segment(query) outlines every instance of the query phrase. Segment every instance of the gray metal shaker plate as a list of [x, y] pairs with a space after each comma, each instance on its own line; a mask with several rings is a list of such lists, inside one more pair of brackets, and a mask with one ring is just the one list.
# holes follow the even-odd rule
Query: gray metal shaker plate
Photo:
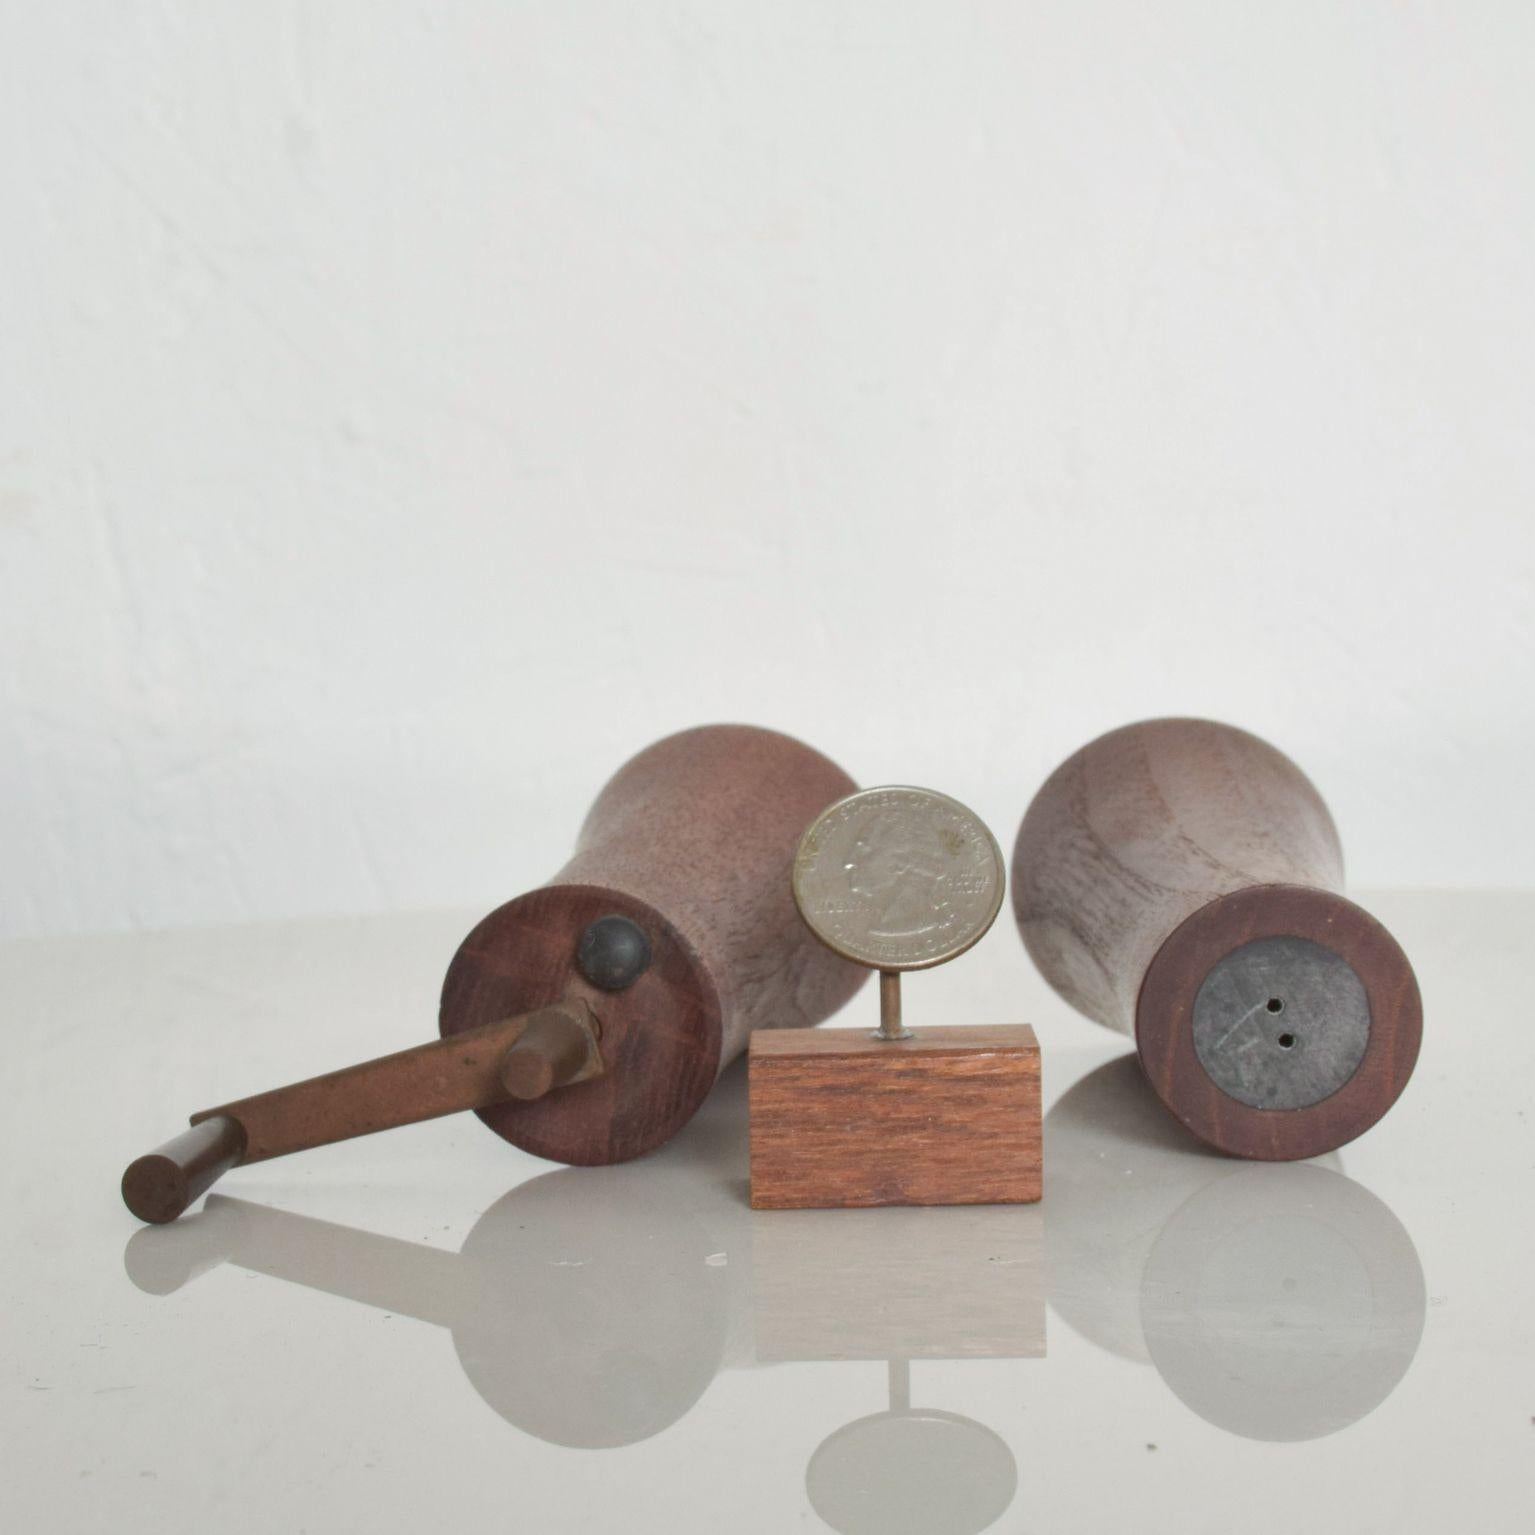
[[1195, 1052], [1208, 1075], [1227, 1095], [1253, 1108], [1286, 1110], [1308, 1107], [1332, 1095], [1352, 1077], [1368, 1047], [1371, 1019], [1367, 993], [1356, 972], [1339, 954], [1309, 939], [1286, 936], [1257, 939], [1232, 951], [1211, 968], [1197, 994], [1192, 1015]]

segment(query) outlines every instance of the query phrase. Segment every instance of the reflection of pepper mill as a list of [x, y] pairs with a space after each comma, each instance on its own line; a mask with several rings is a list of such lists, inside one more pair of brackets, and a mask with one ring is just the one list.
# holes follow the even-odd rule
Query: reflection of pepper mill
[[1046, 1182], [1051, 1224], [1047, 1268], [1050, 1303], [1081, 1335], [1120, 1358], [1153, 1364], [1167, 1385], [1200, 1417], [1237, 1435], [1265, 1441], [1305, 1440], [1330, 1434], [1369, 1414], [1395, 1389], [1416, 1355], [1427, 1297], [1413, 1241], [1382, 1201], [1325, 1164], [1234, 1167], [1180, 1130], [1145, 1091], [1135, 1059], [1126, 1055], [1090, 1073], [1059, 1099], [1045, 1119], [1052, 1154]]
[[1059, 766], [1037, 793], [1020, 826], [1013, 863], [1014, 902], [1024, 944], [1047, 981], [1073, 1006], [1098, 1022], [1132, 1035], [1147, 1078], [1168, 1111], [1201, 1138], [1229, 1154], [1264, 1160], [1304, 1159], [1337, 1148], [1367, 1130], [1391, 1107], [1412, 1074], [1421, 1034], [1421, 1002], [1412, 969], [1398, 944], [1377, 920], [1342, 894], [1342, 854], [1332, 818], [1313, 785], [1286, 756], [1245, 731], [1199, 719], [1162, 719], [1124, 727], [1089, 743]]
[[888, 1367], [890, 1409], [852, 1422], [830, 1434], [812, 1456], [806, 1475], [807, 1494], [820, 1517], [844, 1535], [966, 1535], [986, 1528], [1009, 1507], [1017, 1489], [1017, 1468], [1006, 1442], [984, 1425], [952, 1412], [910, 1405], [912, 1360], [1044, 1357], [1045, 1335], [1040, 1265], [1044, 1231], [1040, 1208], [993, 1207], [776, 1212], [753, 1219], [753, 1314], [758, 1358], [767, 1361], [886, 1360]]
[[720, 1369], [745, 1272], [746, 1213], [718, 1182], [698, 1177], [664, 1154], [642, 1167], [551, 1171], [511, 1190], [480, 1216], [457, 1254], [215, 1195], [203, 1211], [171, 1228], [137, 1231], [124, 1254], [130, 1277], [142, 1289], [165, 1295], [216, 1264], [227, 1263], [450, 1329], [461, 1366], [479, 1395], [507, 1422], [547, 1442], [581, 1448], [607, 1448], [646, 1440], [686, 1414]]
[[[508, 1423], [551, 1444], [596, 1449], [639, 1443], [685, 1417], [724, 1365], [795, 1360], [1037, 1357], [1045, 1351], [1040, 1211], [1006, 1207], [750, 1215], [738, 1196], [745, 1158], [744, 1079], [730, 1075], [688, 1131], [643, 1166], [548, 1173], [510, 1191], [480, 1217], [457, 1254], [215, 1196], [202, 1212], [172, 1226], [134, 1232], [123, 1257], [131, 1278], [142, 1290], [167, 1295], [217, 1264], [227, 1263], [451, 1330], [461, 1366], [480, 1396]], [[876, 1502], [883, 1509], [918, 1455], [939, 1488], [953, 1487], [953, 1510], [1006, 1504], [1015, 1481], [1010, 1453], [989, 1431], [947, 1412], [917, 1411], [898, 1396], [895, 1408], [906, 1424], [832, 1435], [806, 1477], [812, 1501], [837, 1528], [858, 1529], [843, 1505], [873, 1506], [855, 1485], [859, 1467], [887, 1464]], [[900, 1509], [890, 1509], [886, 1531], [906, 1529]], [[923, 1534], [970, 1527], [933, 1520]]]
[[443, 1040], [199, 1113], [189, 1131], [132, 1164], [122, 1180], [125, 1201], [145, 1221], [170, 1221], [230, 1167], [472, 1107], [497, 1134], [535, 1155], [584, 1166], [625, 1161], [660, 1146], [686, 1123], [754, 1027], [813, 1025], [839, 1007], [861, 983], [861, 973], [825, 950], [802, 928], [786, 877], [795, 845], [809, 820], [853, 785], [835, 764], [788, 736], [743, 726], [710, 726], [669, 737], [635, 756], [604, 788], [585, 820], [575, 854], [553, 881], [491, 912], [464, 940], [445, 975], [439, 1023]]

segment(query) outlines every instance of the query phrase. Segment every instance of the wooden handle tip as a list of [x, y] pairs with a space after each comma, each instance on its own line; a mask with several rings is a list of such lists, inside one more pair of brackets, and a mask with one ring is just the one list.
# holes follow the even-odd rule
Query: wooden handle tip
[[230, 1167], [238, 1164], [245, 1152], [246, 1136], [239, 1122], [227, 1116], [217, 1115], [200, 1122], [152, 1152], [135, 1159], [124, 1172], [121, 1185], [122, 1196], [128, 1209], [139, 1219], [151, 1224], [165, 1224], [175, 1220]]

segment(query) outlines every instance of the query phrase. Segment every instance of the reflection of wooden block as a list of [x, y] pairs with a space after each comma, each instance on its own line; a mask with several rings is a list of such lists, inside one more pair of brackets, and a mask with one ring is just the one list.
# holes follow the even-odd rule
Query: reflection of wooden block
[[774, 1211], [754, 1218], [752, 1236], [753, 1333], [761, 1361], [878, 1359], [1042, 1357], [1046, 1354], [1042, 1208], [972, 1207], [963, 1208]]
[[1017, 1203], [1041, 1198], [1040, 1054], [1033, 1030], [1026, 1026], [922, 1028], [903, 1041], [879, 1041], [867, 1030], [764, 1030], [751, 1035], [749, 1077], [751, 1204], [757, 1208], [778, 1208]]

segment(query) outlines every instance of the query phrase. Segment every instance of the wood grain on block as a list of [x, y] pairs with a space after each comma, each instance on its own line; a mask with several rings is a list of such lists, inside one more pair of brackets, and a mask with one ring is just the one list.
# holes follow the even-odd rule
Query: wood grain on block
[[922, 1028], [901, 1042], [876, 1039], [866, 1030], [782, 1030], [752, 1036], [749, 1060], [751, 1204], [762, 1209], [904, 1205], [1023, 1203], [1041, 1198], [1040, 1071], [1037, 1039], [1029, 1026]]

